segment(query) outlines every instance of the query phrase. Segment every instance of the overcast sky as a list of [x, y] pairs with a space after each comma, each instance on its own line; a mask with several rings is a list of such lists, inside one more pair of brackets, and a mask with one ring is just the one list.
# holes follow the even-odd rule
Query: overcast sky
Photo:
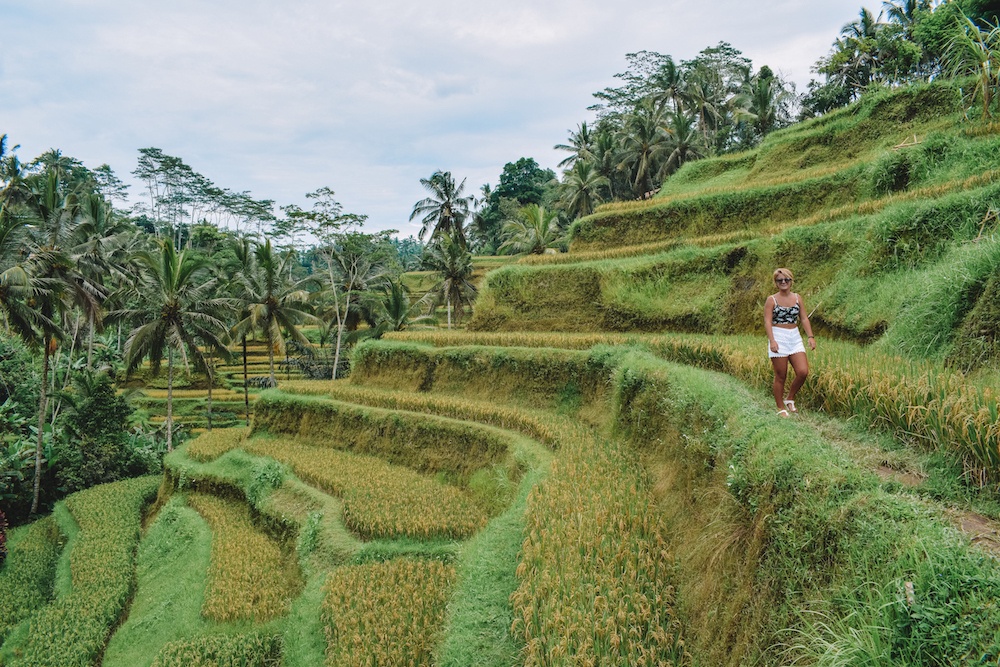
[[[327, 0], [179, 0], [152, 2], [81, 0], [0, 0], [0, 128], [24, 162], [53, 147], [93, 168], [107, 162], [129, 184], [140, 148], [154, 146], [180, 158], [219, 186], [288, 204], [310, 205], [303, 195], [324, 185], [332, 188], [347, 212], [368, 214], [370, 230], [393, 228], [406, 237], [419, 229], [407, 220], [414, 203], [427, 195], [418, 181], [441, 169], [467, 180], [466, 193], [476, 193], [484, 182], [495, 185], [504, 164], [525, 156], [552, 170], [566, 154], [553, 150], [581, 120], [591, 120], [592, 93], [614, 83], [629, 51], [650, 50], [689, 60], [705, 47], [727, 40], [760, 67], [766, 64], [805, 90], [812, 64], [829, 50], [841, 27], [858, 16], [859, 0], [629, 0], [545, 0], [472, 3], [449, 0], [342, 2]], [[143, 193], [133, 184], [132, 198]]]

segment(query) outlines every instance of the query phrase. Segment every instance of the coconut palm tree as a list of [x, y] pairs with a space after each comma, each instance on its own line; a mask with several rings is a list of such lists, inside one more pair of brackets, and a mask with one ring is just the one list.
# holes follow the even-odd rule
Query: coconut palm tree
[[238, 276], [243, 316], [231, 329], [232, 336], [241, 338], [255, 331], [261, 331], [268, 349], [269, 369], [271, 384], [276, 385], [274, 366], [274, 353], [284, 354], [286, 345], [286, 335], [306, 346], [311, 344], [298, 328], [302, 322], [317, 323], [317, 319], [306, 310], [310, 295], [301, 282], [297, 283], [286, 278], [293, 256], [289, 254], [278, 256], [268, 239], [254, 250], [254, 260], [249, 271]]
[[548, 211], [543, 207], [531, 204], [522, 208], [517, 218], [506, 221], [504, 225], [504, 232], [506, 239], [499, 250], [511, 250], [517, 253], [540, 254], [560, 240], [562, 235], [558, 223], [558, 214], [554, 211]]
[[558, 167], [564, 167], [571, 166], [579, 161], [592, 161], [594, 157], [593, 149], [594, 137], [586, 122], [583, 122], [578, 125], [577, 131], [570, 133], [568, 144], [556, 144], [553, 149], [567, 151], [571, 153], [568, 157], [558, 163]]
[[470, 281], [473, 271], [471, 254], [456, 241], [447, 236], [441, 236], [437, 243], [428, 246], [424, 258], [424, 265], [439, 274], [440, 280], [428, 293], [426, 299], [437, 305], [445, 304], [448, 316], [448, 329], [452, 324], [452, 309], [455, 313], [455, 323], [460, 325], [464, 310], [463, 305], [472, 303], [477, 291]]
[[673, 173], [689, 160], [705, 157], [708, 152], [703, 138], [696, 129], [696, 118], [692, 115], [680, 111], [669, 114], [668, 137], [664, 144], [664, 152], [667, 158], [663, 161], [659, 176], [662, 180]]
[[646, 98], [640, 104], [626, 119], [620, 137], [621, 151], [618, 169], [628, 173], [634, 196], [640, 197], [653, 189], [653, 179], [658, 171], [667, 136], [666, 127], [666, 115], [662, 106], [657, 104], [650, 98]]
[[421, 216], [422, 227], [417, 237], [422, 241], [430, 232], [430, 240], [447, 235], [457, 241], [464, 249], [466, 245], [464, 223], [469, 215], [474, 196], [463, 196], [465, 180], [457, 184], [449, 171], [437, 171], [428, 179], [421, 179], [420, 183], [433, 195], [416, 203], [409, 218], [410, 221]]
[[25, 269], [22, 261], [22, 250], [25, 237], [25, 221], [22, 217], [11, 214], [5, 203], [0, 203], [0, 316], [6, 328], [30, 343], [36, 336], [36, 327], [40, 313], [28, 304], [39, 296], [39, 288]]
[[125, 361], [127, 372], [134, 371], [144, 359], [149, 358], [151, 373], [159, 374], [164, 354], [167, 359], [168, 381], [166, 431], [167, 450], [173, 450], [173, 389], [175, 354], [179, 354], [185, 367], [193, 363], [196, 370], [205, 371], [209, 365], [201, 346], [223, 357], [228, 356], [226, 326], [223, 316], [234, 307], [230, 299], [215, 297], [213, 293], [218, 281], [211, 277], [207, 260], [175, 249], [171, 240], [161, 239], [157, 251], [144, 251], [137, 254], [134, 261], [138, 273], [133, 289], [137, 298], [135, 307], [121, 311], [120, 316], [136, 325], [125, 343]]
[[609, 179], [601, 175], [593, 161], [582, 161], [578, 160], [573, 165], [571, 169], [565, 172], [563, 182], [559, 185], [560, 201], [572, 219], [589, 215], [593, 212], [595, 208], [603, 199], [601, 193], [611, 185]]
[[385, 273], [385, 267], [363, 248], [349, 242], [349, 237], [343, 237], [321, 251], [325, 261], [324, 283], [327, 289], [323, 297], [333, 297], [332, 312], [328, 308], [321, 319], [328, 321], [335, 321], [337, 330], [335, 345], [332, 379], [336, 379], [340, 362], [340, 357], [344, 340], [344, 333], [350, 312], [358, 297], [383, 280]]
[[34, 491], [31, 512], [37, 512], [40, 490], [43, 438], [47, 401], [47, 388], [51, 355], [55, 353], [62, 331], [59, 325], [65, 313], [76, 307], [96, 321], [100, 320], [101, 303], [105, 295], [103, 288], [89, 279], [79, 271], [70, 250], [78, 222], [78, 204], [75, 195], [65, 192], [56, 173], [50, 171], [24, 182], [29, 189], [24, 198], [23, 212], [28, 218], [26, 245], [28, 254], [23, 267], [36, 289], [33, 299], [36, 329], [42, 338], [43, 356], [43, 369], [39, 405]]

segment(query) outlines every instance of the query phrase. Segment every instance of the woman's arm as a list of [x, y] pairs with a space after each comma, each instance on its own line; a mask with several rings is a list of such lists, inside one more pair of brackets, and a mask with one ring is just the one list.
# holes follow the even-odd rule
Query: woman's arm
[[796, 295], [798, 299], [800, 312], [800, 316], [803, 328], [807, 334], [808, 345], [812, 351], [816, 349], [816, 341], [811, 328], [811, 324], [809, 320], [808, 313], [800, 295]]
[[773, 333], [772, 319], [773, 315], [773, 308], [768, 307], [767, 301], [773, 297], [768, 297], [765, 301], [763, 313], [764, 321], [764, 326], [766, 334], [769, 340], [769, 345], [772, 352], [778, 352], [778, 345], [774, 338]]

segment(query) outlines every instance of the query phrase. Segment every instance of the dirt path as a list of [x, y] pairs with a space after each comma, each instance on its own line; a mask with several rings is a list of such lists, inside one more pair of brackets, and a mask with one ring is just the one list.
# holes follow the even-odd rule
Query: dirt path
[[[927, 476], [915, 464], [915, 455], [908, 450], [886, 451], [876, 445], [877, 436], [858, 437], [838, 420], [817, 415], [803, 415], [799, 418], [825, 439], [843, 449], [862, 465], [871, 470], [885, 481], [893, 481], [907, 488], [916, 490], [927, 480]], [[1000, 522], [966, 508], [948, 506], [943, 509], [943, 516], [975, 545], [995, 557], [1000, 558]]]

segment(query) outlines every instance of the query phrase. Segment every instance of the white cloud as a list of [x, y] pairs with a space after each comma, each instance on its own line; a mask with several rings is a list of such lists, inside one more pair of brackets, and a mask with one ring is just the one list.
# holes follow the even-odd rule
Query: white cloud
[[334, 189], [347, 210], [370, 214], [373, 227], [417, 231], [406, 222], [413, 203], [425, 195], [418, 180], [441, 168], [468, 179], [469, 192], [498, 177], [504, 163], [529, 155], [551, 169], [563, 156], [552, 150], [579, 121], [588, 119], [592, 93], [614, 82], [613, 74], [625, 68], [625, 53], [648, 49], [688, 60], [705, 47], [726, 40], [760, 65], [767, 64], [804, 86], [812, 63], [826, 52], [841, 26], [857, 14], [856, 0], [705, 1], [643, 0], [612, 6], [597, 0], [512, 1], [472, 4], [450, 0], [351, 2], [228, 0], [208, 3], [192, 0], [158, 3], [70, 0], [34, 4], [0, 0], [5, 23], [0, 48], [0, 131], [8, 133], [26, 160], [53, 146], [93, 167], [107, 161], [122, 177], [134, 169], [137, 149], [153, 145], [180, 157], [221, 186], [286, 203], [307, 204], [303, 194], [326, 184]]

